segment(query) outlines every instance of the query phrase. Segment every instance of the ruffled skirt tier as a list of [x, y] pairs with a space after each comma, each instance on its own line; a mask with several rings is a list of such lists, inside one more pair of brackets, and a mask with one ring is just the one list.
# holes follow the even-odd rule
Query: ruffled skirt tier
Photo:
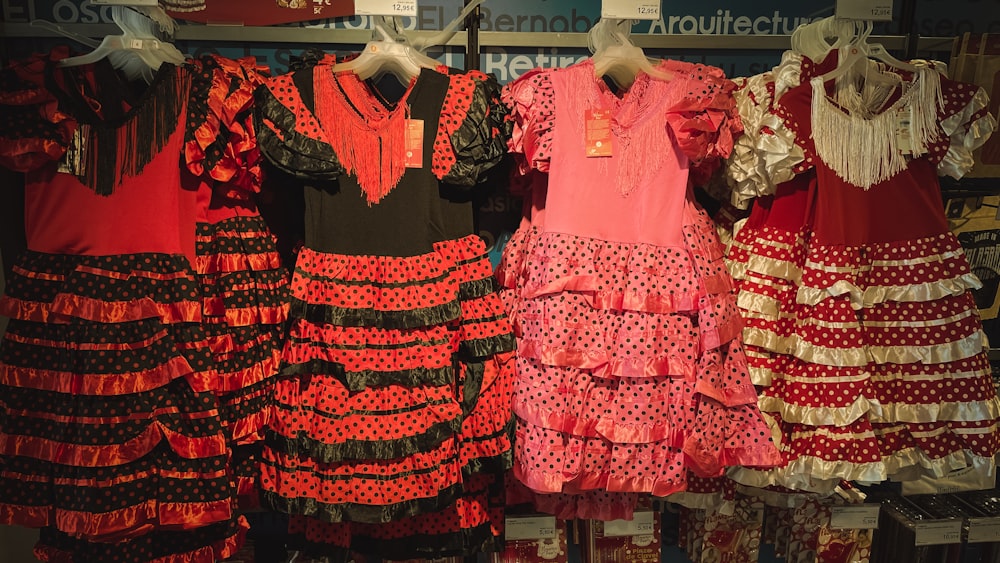
[[154, 253], [113, 256], [56, 255], [27, 251], [16, 264], [0, 307], [0, 314], [11, 317], [0, 355], [0, 522], [43, 528], [37, 555], [48, 561], [84, 561], [90, 552], [124, 555], [123, 545], [157, 543], [155, 535], [195, 529], [192, 542], [164, 543], [148, 548], [171, 561], [206, 561], [203, 553], [231, 553], [237, 548], [246, 522], [233, 515], [233, 488], [229, 464], [230, 448], [218, 398], [213, 392], [216, 380], [207, 333], [203, 330], [198, 282], [184, 257]]
[[301, 250], [291, 283], [290, 333], [282, 354], [283, 366], [276, 386], [275, 413], [263, 450], [261, 483], [266, 505], [292, 515], [292, 527], [306, 552], [346, 559], [352, 550], [389, 556], [420, 544], [429, 556], [471, 554], [493, 543], [502, 532], [502, 485], [504, 472], [510, 468], [511, 399], [513, 387], [513, 338], [482, 241], [476, 236], [434, 244], [434, 252], [411, 257], [353, 256]]
[[504, 289], [504, 301], [519, 337], [514, 411], [517, 417], [514, 474], [534, 495], [535, 507], [567, 517], [628, 518], [642, 494], [665, 496], [688, 492], [688, 476], [716, 477], [733, 464], [768, 468], [780, 462], [769, 431], [756, 406], [756, 396], [739, 339], [742, 324], [717, 234], [706, 214], [692, 204], [687, 211], [682, 244], [674, 247], [614, 242], [545, 231], [543, 226], [523, 225], [506, 245], [497, 277]]
[[996, 423], [1000, 410], [986, 353], [986, 341], [971, 290], [981, 285], [971, 272], [957, 239], [949, 232], [918, 239], [850, 246], [826, 243], [808, 227], [807, 200], [797, 193], [807, 188], [780, 188], [773, 205], [756, 208], [733, 242], [727, 261], [740, 289], [737, 301], [745, 320], [744, 339], [754, 383], [764, 386], [758, 406], [769, 415], [787, 465], [771, 471], [734, 470], [732, 477], [751, 487], [774, 485], [826, 493], [842, 479], [875, 482], [890, 479], [937, 478], [952, 470], [971, 466], [991, 471], [998, 444]]

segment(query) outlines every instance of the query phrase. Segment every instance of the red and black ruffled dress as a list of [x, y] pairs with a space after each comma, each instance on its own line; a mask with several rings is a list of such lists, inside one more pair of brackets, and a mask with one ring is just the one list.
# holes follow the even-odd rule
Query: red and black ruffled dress
[[204, 329], [203, 283], [194, 272], [197, 192], [181, 189], [194, 179], [181, 157], [207, 85], [204, 60], [180, 67], [164, 64], [143, 93], [133, 97], [106, 60], [87, 66], [60, 69], [57, 63], [67, 52], [59, 50], [10, 67], [2, 74], [0, 164], [25, 173], [27, 251], [16, 262], [0, 306], [0, 313], [11, 318], [0, 352], [0, 523], [42, 528], [35, 555], [46, 561], [132, 561], [207, 562], [230, 557], [241, 545], [247, 522], [235, 514], [230, 435], [217, 394], [231, 386], [216, 366], [210, 333]]
[[192, 61], [196, 94], [191, 98], [184, 150], [184, 185], [187, 197], [195, 199], [195, 255], [193, 264], [202, 291], [202, 322], [213, 357], [222, 421], [234, 446], [232, 464], [242, 506], [254, 506], [258, 500], [256, 481], [258, 454], [273, 407], [273, 383], [279, 367], [287, 313], [287, 269], [283, 267], [275, 239], [258, 210], [256, 199], [261, 192], [260, 156], [252, 123], [253, 91], [264, 82], [266, 69], [259, 68], [253, 58], [234, 60], [209, 56]]
[[[302, 536], [307, 551], [325, 555], [362, 551], [388, 558], [475, 553], [493, 547], [502, 530], [503, 471], [510, 466], [511, 368], [509, 360], [514, 341], [496, 290], [483, 241], [474, 234], [471, 195], [505, 153], [504, 115], [496, 82], [480, 73], [452, 74], [426, 69], [408, 85], [400, 101], [390, 104], [352, 73], [333, 74], [330, 65], [322, 63], [269, 81], [257, 94], [256, 125], [260, 148], [271, 164], [301, 181], [304, 190], [305, 247], [299, 252], [291, 284], [290, 332], [283, 354], [283, 377], [278, 384], [276, 414], [263, 453], [261, 484], [266, 505], [293, 515], [292, 531]], [[406, 147], [406, 135], [421, 136], [419, 143]]]

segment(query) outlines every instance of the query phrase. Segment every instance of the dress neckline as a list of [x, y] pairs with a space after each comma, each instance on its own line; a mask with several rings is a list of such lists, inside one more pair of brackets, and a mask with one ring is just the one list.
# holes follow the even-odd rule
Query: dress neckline
[[[405, 170], [407, 128], [409, 124], [411, 103], [418, 102], [429, 73], [438, 73], [432, 69], [423, 69], [413, 78], [403, 94], [393, 107], [387, 107], [376, 93], [354, 73], [333, 73], [329, 67], [316, 66], [312, 75], [314, 98], [313, 111], [318, 127], [346, 172], [355, 176], [369, 204], [375, 205], [394, 188], [402, 178]], [[434, 134], [425, 130], [424, 135]]]
[[810, 125], [812, 144], [820, 161], [847, 183], [866, 190], [899, 174], [907, 168], [909, 160], [925, 155], [940, 135], [938, 120], [943, 103], [940, 78], [934, 68], [919, 68], [907, 81], [901, 82], [903, 90], [896, 100], [868, 116], [843, 107], [830, 98], [821, 76], [810, 80], [809, 86], [811, 90]]
[[[74, 78], [74, 67], [59, 68], [59, 59], [50, 57], [46, 63], [44, 70], [44, 76], [46, 87], [57, 99], [61, 107], [77, 121], [92, 127], [105, 130], [118, 129], [129, 123], [156, 99], [166, 81], [177, 78], [176, 66], [170, 63], [163, 63], [157, 70], [153, 79], [129, 107], [121, 115], [114, 117], [107, 117], [80, 93], [69, 90], [60, 83], [57, 73], [61, 73], [63, 78]], [[81, 69], [91, 68], [97, 70], [110, 63], [106, 58], [91, 65], [84, 65]], [[108, 88], [99, 79], [94, 85], [96, 89]], [[117, 102], [127, 101], [123, 98]], [[116, 72], [109, 68], [110, 72]], [[93, 100], [99, 104], [99, 100]]]

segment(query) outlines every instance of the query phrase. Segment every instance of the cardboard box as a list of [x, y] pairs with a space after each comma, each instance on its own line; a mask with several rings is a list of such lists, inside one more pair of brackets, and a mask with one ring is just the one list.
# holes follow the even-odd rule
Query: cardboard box
[[[957, 80], [982, 86], [990, 97], [990, 113], [996, 118], [1000, 112], [1000, 58], [1000, 34], [973, 34], [967, 33], [961, 38], [956, 40], [950, 69], [951, 77]], [[994, 134], [986, 144], [974, 153], [976, 165], [966, 177], [975, 178], [1000, 178], [1000, 135]]]
[[617, 520], [608, 522], [590, 521], [586, 529], [584, 545], [584, 561], [591, 563], [659, 563], [661, 556], [661, 514], [655, 511], [636, 511], [631, 521]]
[[506, 539], [504, 552], [492, 554], [492, 563], [568, 563], [568, 548], [565, 521], [556, 519], [554, 516], [534, 515], [532, 516], [508, 516], [505, 520]]

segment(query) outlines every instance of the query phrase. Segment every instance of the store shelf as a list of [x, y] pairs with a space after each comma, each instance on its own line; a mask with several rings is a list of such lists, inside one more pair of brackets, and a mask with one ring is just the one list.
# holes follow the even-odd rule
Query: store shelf
[[[175, 39], [212, 42], [342, 44], [364, 44], [370, 40], [372, 31], [364, 29], [358, 30], [292, 26], [267, 26], [213, 25], [184, 24], [180, 26]], [[634, 34], [630, 38], [638, 47], [654, 49], [739, 50], [784, 50], [790, 47], [790, 35], [692, 35]], [[479, 36], [480, 47], [526, 47], [586, 48], [588, 33], [530, 32], [494, 32], [480, 31]], [[0, 32], [5, 38], [30, 37], [60, 37], [57, 33], [25, 23], [0, 23]], [[67, 31], [91, 37], [101, 37], [119, 32], [114, 24], [62, 24]], [[917, 51], [950, 51], [953, 37], [919, 37]], [[889, 50], [905, 50], [907, 37], [895, 35], [872, 36], [871, 41], [881, 43]], [[465, 47], [465, 33], [458, 33], [448, 42], [448, 46]], [[438, 32], [431, 31], [408, 31], [407, 35], [412, 38], [430, 37]]]

